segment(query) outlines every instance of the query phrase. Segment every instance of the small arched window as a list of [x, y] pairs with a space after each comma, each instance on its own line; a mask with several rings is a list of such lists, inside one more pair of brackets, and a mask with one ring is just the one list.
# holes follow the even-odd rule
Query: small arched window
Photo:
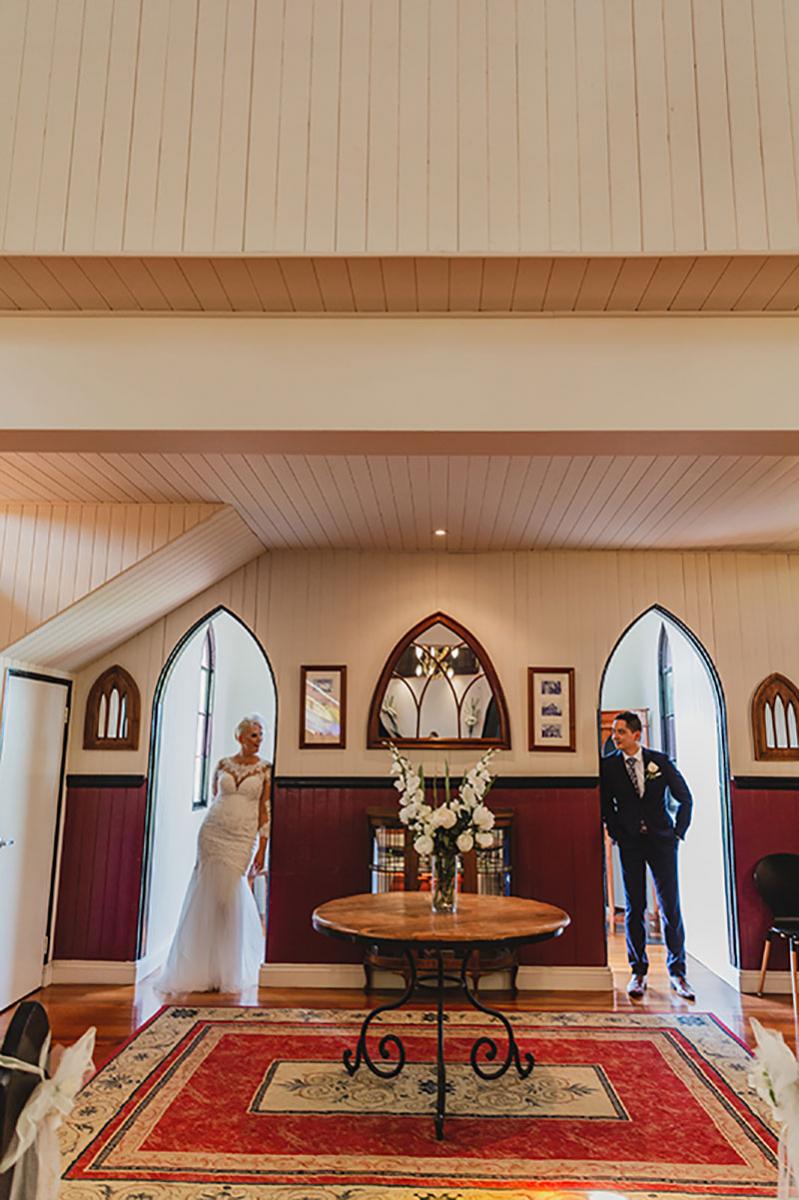
[[84, 729], [84, 749], [134, 750], [138, 748], [140, 719], [140, 695], [137, 685], [128, 672], [118, 665], [113, 665], [100, 675], [92, 686], [87, 700]]
[[756, 690], [752, 702], [752, 721], [755, 756], [756, 760], [799, 760], [799, 690], [787, 677], [775, 672], [763, 680]]
[[213, 625], [209, 624], [206, 629], [204, 637], [199, 676], [199, 688], [193, 790], [193, 809], [207, 807], [208, 801], [211, 741], [213, 716], [214, 677], [216, 662], [216, 651]]

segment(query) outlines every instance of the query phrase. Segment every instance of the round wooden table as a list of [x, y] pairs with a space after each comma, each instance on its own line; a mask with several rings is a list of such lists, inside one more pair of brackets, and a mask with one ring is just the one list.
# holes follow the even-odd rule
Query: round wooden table
[[[433, 914], [429, 892], [362, 894], [329, 901], [314, 910], [311, 921], [315, 930], [329, 936], [403, 955], [408, 968], [406, 988], [399, 999], [370, 1011], [363, 1021], [354, 1054], [349, 1048], [343, 1054], [344, 1067], [352, 1077], [363, 1062], [372, 1073], [384, 1079], [396, 1077], [405, 1065], [406, 1051], [398, 1034], [384, 1034], [377, 1047], [380, 1063], [369, 1052], [367, 1039], [372, 1022], [383, 1013], [399, 1008], [411, 998], [418, 986], [435, 986], [437, 1037], [437, 1094], [435, 1124], [437, 1138], [443, 1138], [446, 1100], [446, 1069], [444, 1057], [444, 1008], [447, 983], [452, 981], [475, 1009], [500, 1021], [506, 1033], [507, 1051], [494, 1066], [499, 1054], [496, 1041], [484, 1034], [475, 1041], [470, 1052], [471, 1067], [482, 1080], [498, 1079], [513, 1065], [522, 1079], [529, 1076], [535, 1063], [532, 1054], [520, 1054], [510, 1021], [504, 1014], [483, 1004], [469, 983], [467, 967], [474, 950], [509, 948], [548, 940], [559, 936], [570, 923], [570, 916], [561, 909], [542, 902], [513, 897], [460, 894], [455, 914]], [[432, 957], [437, 967], [430, 976], [419, 976], [416, 957], [422, 952]], [[444, 955], [450, 951], [461, 959], [457, 975], [445, 970]]]

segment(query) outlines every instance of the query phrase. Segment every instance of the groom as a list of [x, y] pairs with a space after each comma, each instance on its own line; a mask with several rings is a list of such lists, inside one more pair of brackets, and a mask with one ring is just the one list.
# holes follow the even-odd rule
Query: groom
[[[612, 739], [617, 751], [602, 760], [600, 781], [602, 813], [610, 838], [618, 844], [626, 902], [625, 927], [628, 954], [632, 975], [627, 991], [632, 998], [640, 998], [644, 994], [648, 969], [645, 922], [646, 894], [646, 865], [651, 869], [664, 922], [668, 972], [672, 988], [683, 998], [692, 1000], [696, 998], [686, 978], [685, 937], [679, 898], [677, 849], [690, 824], [693, 801], [686, 781], [666, 754], [640, 747], [642, 723], [636, 714], [625, 710], [613, 722]], [[678, 808], [673, 820], [666, 800], [667, 790]]]

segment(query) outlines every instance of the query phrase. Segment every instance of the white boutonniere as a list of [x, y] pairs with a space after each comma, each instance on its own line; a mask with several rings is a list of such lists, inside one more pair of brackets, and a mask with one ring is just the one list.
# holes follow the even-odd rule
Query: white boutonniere
[[660, 769], [655, 761], [649, 761], [646, 766], [646, 776], [647, 780], [653, 780], [660, 777], [661, 773]]

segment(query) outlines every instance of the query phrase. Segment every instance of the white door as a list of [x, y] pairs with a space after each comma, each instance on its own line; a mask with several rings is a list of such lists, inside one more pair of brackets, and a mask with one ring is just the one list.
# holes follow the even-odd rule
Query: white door
[[3, 704], [2, 744], [0, 748], [0, 913], [2, 917], [2, 952], [0, 956], [0, 1011], [41, 985], [51, 888], [51, 882], [60, 793], [68, 688], [59, 682], [29, 677], [8, 671]]

